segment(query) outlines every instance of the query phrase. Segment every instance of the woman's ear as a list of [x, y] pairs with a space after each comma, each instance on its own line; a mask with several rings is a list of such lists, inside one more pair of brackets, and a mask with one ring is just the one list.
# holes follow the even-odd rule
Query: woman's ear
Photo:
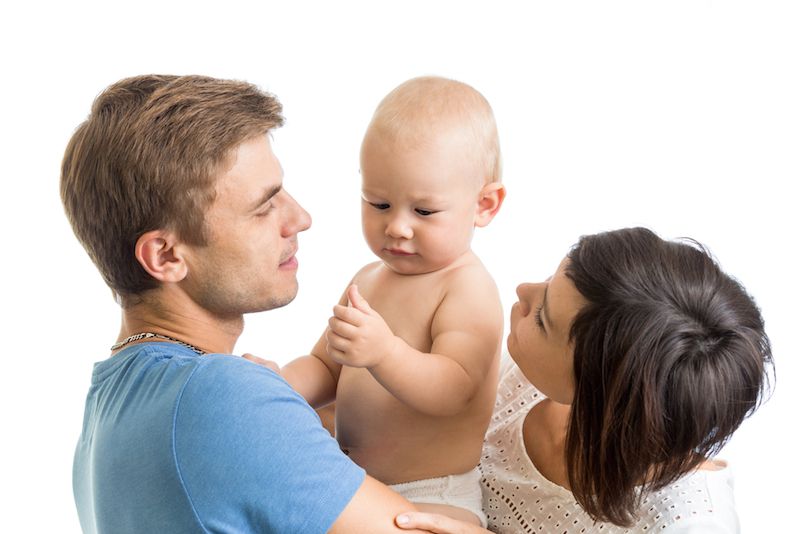
[[492, 182], [484, 186], [479, 193], [475, 222], [475, 226], [480, 227], [485, 227], [490, 223], [500, 209], [506, 195], [505, 187], [500, 182]]
[[137, 240], [135, 247], [135, 255], [137, 260], [147, 273], [160, 282], [178, 282], [184, 279], [188, 271], [188, 267], [181, 252], [180, 246], [181, 242], [177, 238], [173, 232], [162, 230], [154, 230], [142, 234]]

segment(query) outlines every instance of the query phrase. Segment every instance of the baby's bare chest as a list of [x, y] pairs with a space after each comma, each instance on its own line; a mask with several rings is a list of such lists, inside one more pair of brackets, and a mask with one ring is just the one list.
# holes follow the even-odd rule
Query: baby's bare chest
[[446, 293], [446, 284], [440, 279], [435, 278], [416, 280], [407, 280], [395, 278], [365, 277], [365, 279], [357, 282], [361, 293], [367, 300], [372, 308], [380, 314], [394, 333], [416, 349], [425, 352], [430, 351], [431, 341], [431, 331], [435, 316]]

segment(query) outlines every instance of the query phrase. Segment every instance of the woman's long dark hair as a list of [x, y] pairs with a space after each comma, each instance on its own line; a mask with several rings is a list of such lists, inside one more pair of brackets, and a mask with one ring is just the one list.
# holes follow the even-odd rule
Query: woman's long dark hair
[[644, 495], [670, 484], [719, 451], [743, 420], [757, 408], [765, 392], [772, 360], [770, 346], [759, 309], [741, 285], [723, 272], [699, 243], [666, 242], [644, 227], [584, 236], [570, 253], [566, 274], [589, 303], [576, 316], [570, 333], [574, 348], [575, 393], [566, 440], [566, 458], [570, 487], [580, 505], [596, 520], [629, 526], [635, 520]]

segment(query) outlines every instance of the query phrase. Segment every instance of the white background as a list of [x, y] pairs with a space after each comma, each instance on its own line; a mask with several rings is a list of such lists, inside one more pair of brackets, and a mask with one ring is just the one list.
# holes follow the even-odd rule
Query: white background
[[105, 357], [118, 332], [119, 310], [67, 225], [57, 193], [60, 160], [67, 140], [103, 87], [123, 77], [144, 73], [202, 74], [248, 80], [280, 96], [288, 122], [275, 136], [275, 149], [286, 171], [286, 187], [312, 213], [314, 225], [300, 240], [300, 292], [295, 302], [281, 310], [250, 317], [237, 348], [284, 362], [308, 350], [323, 328], [330, 309], [356, 268], [372, 259], [360, 235], [358, 153], [360, 138], [375, 105], [385, 93], [408, 77], [435, 73], [474, 84], [493, 104], [500, 130], [509, 198], [495, 222], [476, 233], [474, 247], [497, 280], [506, 308], [511, 307], [516, 283], [546, 278], [580, 234], [642, 224], [667, 237], [691, 236], [708, 245], [725, 268], [741, 280], [761, 305], [777, 361], [777, 386], [770, 400], [740, 430], [722, 453], [735, 467], [738, 505], [744, 532], [782, 532], [796, 529], [796, 427], [799, 383], [794, 334], [797, 303], [797, 193], [792, 192], [800, 173], [800, 15], [796, 2], [695, 0], [662, 2], [485, 2], [228, 2], [209, 7], [187, 2], [30, 3], [24, 8], [1, 8], [2, 167], [3, 365], [1, 373], [3, 532], [78, 532], [71, 492], [71, 456], [79, 432], [92, 363]]

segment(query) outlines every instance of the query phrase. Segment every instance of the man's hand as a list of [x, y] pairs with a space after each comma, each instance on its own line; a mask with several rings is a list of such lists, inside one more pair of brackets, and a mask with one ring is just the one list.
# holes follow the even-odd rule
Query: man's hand
[[249, 353], [246, 353], [241, 356], [245, 359], [257, 364], [268, 368], [280, 375], [280, 369], [276, 362], [268, 360], [261, 358]]
[[357, 286], [351, 285], [347, 292], [349, 306], [335, 305], [334, 314], [329, 321], [329, 330], [327, 334], [328, 352], [329, 356], [338, 363], [353, 367], [374, 367], [391, 356], [402, 341], [396, 337], [379, 313], [372, 309], [358, 291]]

